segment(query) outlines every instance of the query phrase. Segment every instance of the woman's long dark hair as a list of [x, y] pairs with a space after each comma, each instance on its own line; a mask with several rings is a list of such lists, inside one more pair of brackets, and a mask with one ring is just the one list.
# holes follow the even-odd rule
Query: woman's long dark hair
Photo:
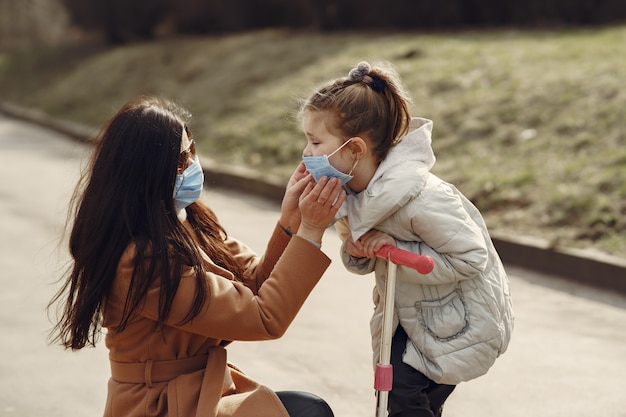
[[[141, 306], [149, 287], [156, 282], [160, 284], [159, 317], [155, 327], [162, 327], [170, 312], [174, 296], [180, 283], [183, 265], [192, 265], [196, 273], [197, 289], [194, 300], [183, 323], [188, 322], [200, 312], [208, 296], [204, 278], [204, 265], [197, 245], [188, 231], [177, 218], [172, 198], [180, 153], [182, 134], [191, 116], [186, 110], [167, 100], [154, 97], [137, 97], [124, 105], [109, 121], [102, 130], [91, 162], [82, 176], [72, 198], [68, 226], [73, 222], [69, 240], [69, 247], [73, 260], [66, 275], [64, 284], [49, 303], [49, 308], [58, 301], [63, 301], [62, 314], [52, 332], [52, 342], [60, 342], [65, 348], [77, 350], [89, 345], [95, 346], [100, 334], [104, 302], [112, 287], [120, 257], [131, 242], [136, 245], [135, 266], [121, 321], [115, 330], [123, 331], [132, 316]], [[198, 202], [188, 207], [188, 220], [194, 226], [202, 249], [206, 251], [215, 263], [231, 271], [239, 278], [242, 271], [225, 246], [226, 233], [211, 210]]]

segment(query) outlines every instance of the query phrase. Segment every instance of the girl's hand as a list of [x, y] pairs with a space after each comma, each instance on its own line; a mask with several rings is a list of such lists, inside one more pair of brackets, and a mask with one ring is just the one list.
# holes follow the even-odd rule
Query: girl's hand
[[374, 258], [377, 250], [386, 245], [396, 246], [395, 238], [381, 231], [374, 229], [367, 232], [362, 236], [355, 243], [349, 235], [344, 245], [344, 250], [351, 256], [359, 258]]
[[324, 232], [329, 225], [333, 222], [334, 217], [346, 198], [346, 194], [342, 187], [342, 183], [337, 179], [324, 177], [316, 184], [312, 181], [308, 182], [299, 199], [299, 207], [302, 218], [300, 226], [298, 230], [298, 235], [315, 241], [320, 243]]
[[303, 162], [300, 163], [292, 174], [287, 184], [284, 196], [281, 205], [281, 216], [279, 222], [285, 229], [289, 229], [292, 233], [296, 233], [301, 221], [301, 215], [298, 206], [300, 197], [306, 186], [309, 182], [313, 182], [313, 178], [307, 172]]

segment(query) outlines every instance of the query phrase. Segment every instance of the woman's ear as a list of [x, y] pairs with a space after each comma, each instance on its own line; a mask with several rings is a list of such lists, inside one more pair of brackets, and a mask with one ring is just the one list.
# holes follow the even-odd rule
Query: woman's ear
[[360, 159], [366, 155], [368, 150], [368, 142], [361, 137], [357, 136], [352, 138], [349, 147], [353, 155], [358, 159]]

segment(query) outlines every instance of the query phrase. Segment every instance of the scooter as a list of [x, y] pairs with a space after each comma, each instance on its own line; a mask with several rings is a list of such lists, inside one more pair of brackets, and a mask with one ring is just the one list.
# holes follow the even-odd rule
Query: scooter
[[414, 269], [421, 274], [428, 274], [434, 269], [434, 262], [432, 258], [426, 255], [420, 255], [388, 245], [381, 248], [376, 252], [376, 256], [387, 260], [387, 281], [385, 290], [382, 331], [381, 338], [381, 348], [379, 360], [376, 366], [375, 373], [374, 387], [376, 391], [377, 404], [376, 407], [376, 417], [387, 417], [388, 395], [392, 388], [393, 378], [393, 369], [390, 362], [394, 307], [394, 300], [397, 265], [403, 265]]

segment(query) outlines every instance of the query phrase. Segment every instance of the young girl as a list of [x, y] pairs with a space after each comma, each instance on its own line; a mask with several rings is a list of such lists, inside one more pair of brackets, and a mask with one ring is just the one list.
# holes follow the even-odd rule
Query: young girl
[[398, 267], [395, 297], [394, 332], [391, 357], [394, 372], [388, 407], [390, 416], [440, 416], [444, 402], [458, 383], [483, 375], [507, 348], [513, 326], [513, 316], [507, 276], [481, 215], [474, 205], [455, 188], [430, 172], [435, 160], [431, 145], [432, 120], [410, 117], [408, 110], [410, 99], [401, 85], [398, 75], [388, 63], [373, 67], [362, 61], [348, 76], [327, 83], [318, 88], [302, 106], [300, 115], [307, 142], [303, 155], [305, 165], [315, 179], [334, 176], [343, 181], [349, 194], [337, 215], [336, 227], [342, 240], [342, 259], [347, 269], [358, 274], [367, 274], [375, 270], [376, 284], [373, 294], [375, 309], [370, 323], [375, 361], [379, 356], [386, 268], [385, 261], [375, 258], [374, 251], [388, 244], [419, 254], [432, 256], [435, 265], [432, 273], [421, 275], [408, 268]]

